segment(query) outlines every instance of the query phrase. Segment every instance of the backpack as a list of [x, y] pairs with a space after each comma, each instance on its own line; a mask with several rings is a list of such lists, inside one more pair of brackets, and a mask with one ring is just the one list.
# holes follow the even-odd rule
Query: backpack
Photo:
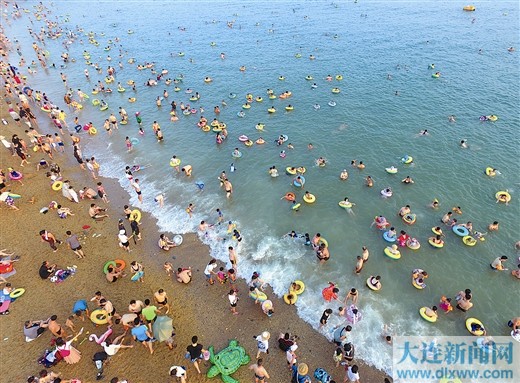
[[314, 373], [314, 377], [318, 380], [318, 382], [324, 383], [328, 383], [331, 381], [331, 377], [325, 370], [321, 368], [317, 368]]

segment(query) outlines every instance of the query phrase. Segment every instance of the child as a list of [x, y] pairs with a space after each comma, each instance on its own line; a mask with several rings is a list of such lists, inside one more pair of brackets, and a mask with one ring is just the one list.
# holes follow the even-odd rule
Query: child
[[173, 272], [173, 265], [169, 262], [165, 262], [163, 266], [164, 269], [168, 277], [172, 277], [171, 276]]
[[227, 276], [225, 272], [224, 271], [224, 267], [220, 267], [218, 272], [217, 273], [217, 279], [220, 284], [225, 284], [227, 281]]
[[68, 317], [65, 323], [65, 326], [69, 328], [73, 333], [75, 332], [74, 323], [74, 316], [72, 315]]
[[452, 311], [453, 309], [452, 305], [451, 304], [451, 298], [448, 298], [442, 295], [439, 306], [445, 313], [448, 313]]
[[165, 340], [166, 345], [168, 346], [169, 350], [172, 350], [177, 347], [177, 344], [175, 340], [175, 328], [173, 328], [172, 332], [169, 338]]
[[228, 272], [227, 276], [229, 280], [232, 285], [236, 282], [236, 274], [234, 269], [232, 268], [228, 270]]
[[339, 366], [343, 359], [343, 353], [341, 348], [339, 346], [335, 351], [333, 355], [333, 361], [335, 362], [336, 366], [336, 367], [340, 367]]
[[104, 203], [108, 204], [110, 202], [103, 186], [102, 187], [102, 182], [98, 182], [97, 184], [97, 188], [98, 196], [102, 199]]
[[186, 209], [187, 214], [188, 212], [189, 218], [192, 218], [194, 209], [195, 207], [191, 202]]

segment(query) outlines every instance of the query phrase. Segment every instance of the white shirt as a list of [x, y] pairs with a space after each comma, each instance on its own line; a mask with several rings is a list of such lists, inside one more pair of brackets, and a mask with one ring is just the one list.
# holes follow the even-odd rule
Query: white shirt
[[238, 300], [238, 297], [234, 294], [229, 294], [228, 297], [230, 304], [236, 304]]
[[183, 368], [179, 366], [173, 366], [170, 368], [170, 372], [174, 369], [176, 369], [176, 374], [175, 376], [180, 378], [181, 377], [185, 376], [186, 372], [187, 371]]
[[209, 275], [211, 275], [211, 273], [217, 266], [217, 264], [215, 263], [211, 264], [208, 264], [205, 269], [204, 272], [204, 274]]
[[127, 243], [128, 241], [128, 237], [124, 234], [120, 234], [119, 233], [118, 238], [121, 243]]
[[358, 382], [359, 380], [359, 373], [353, 373], [351, 369], [352, 369], [352, 367], [348, 367], [347, 374], [347, 378], [348, 376], [349, 381], [354, 382]]

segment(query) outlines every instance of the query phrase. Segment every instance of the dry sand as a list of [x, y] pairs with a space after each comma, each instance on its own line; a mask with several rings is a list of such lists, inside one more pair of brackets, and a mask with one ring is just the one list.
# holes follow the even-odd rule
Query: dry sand
[[[7, 188], [23, 196], [16, 201], [21, 211], [10, 210], [2, 203], [1, 208], [0, 249], [6, 248], [22, 257], [16, 264], [17, 273], [7, 280], [15, 287], [25, 287], [26, 293], [11, 305], [10, 315], [0, 317], [1, 358], [3, 366], [2, 382], [24, 382], [27, 376], [38, 373], [42, 367], [36, 361], [50, 345], [52, 334], [48, 331], [35, 341], [26, 344], [22, 330], [24, 321], [43, 319], [55, 314], [63, 326], [76, 300], [90, 298], [98, 289], [112, 301], [120, 314], [125, 314], [130, 299], [153, 299], [153, 292], [162, 287], [168, 294], [172, 307], [170, 314], [177, 331], [177, 348], [170, 352], [164, 343], [154, 343], [156, 351], [152, 356], [138, 343], [134, 348], [121, 350], [105, 368], [105, 382], [116, 376], [127, 379], [132, 383], [173, 381], [168, 374], [170, 365], [188, 365], [188, 383], [210, 381], [204, 374], [210, 366], [209, 361], [200, 367], [204, 375], [197, 375], [195, 370], [183, 356], [193, 334], [197, 336], [205, 348], [212, 344], [217, 351], [226, 346], [229, 340], [236, 338], [254, 360], [256, 353], [256, 342], [252, 337], [268, 330], [272, 336], [270, 343], [271, 353], [264, 357], [265, 366], [271, 377], [271, 382], [289, 382], [290, 378], [284, 353], [277, 346], [277, 337], [280, 332], [288, 331], [299, 336], [298, 361], [309, 364], [309, 376], [318, 367], [322, 367], [332, 375], [338, 383], [344, 379], [344, 367], [335, 367], [331, 357], [336, 347], [298, 317], [294, 306], [289, 306], [268, 292], [274, 304], [275, 314], [268, 318], [248, 295], [248, 287], [242, 279], [237, 284], [239, 294], [238, 315], [231, 315], [227, 296], [229, 285], [207, 285], [203, 273], [204, 268], [210, 258], [208, 248], [200, 242], [194, 234], [185, 235], [183, 244], [167, 253], [157, 247], [158, 230], [154, 219], [147, 214], [143, 216], [141, 228], [143, 239], [135, 245], [131, 240], [131, 251], [128, 255], [117, 244], [117, 220], [123, 217], [122, 208], [128, 201], [128, 196], [114, 180], [102, 179], [110, 199], [109, 212], [110, 218], [102, 222], [94, 222], [88, 215], [89, 200], [77, 204], [68, 201], [60, 193], [52, 190], [44, 170], [36, 171], [36, 163], [43, 155], [31, 152], [30, 165], [19, 168], [19, 157], [13, 157], [1, 144], [0, 149], [0, 167], [5, 170], [10, 166], [24, 173], [24, 186], [12, 181]], [[78, 378], [85, 382], [95, 382], [96, 371], [91, 357], [102, 348], [96, 344], [87, 341], [76, 346], [82, 353], [82, 360], [74, 366], [61, 362], [51, 371], [60, 372], [64, 378]], [[146, 269], [145, 283], [131, 282], [129, 276], [110, 285], [106, 280], [101, 268], [105, 262], [117, 258], [144, 263]], [[40, 242], [39, 231], [45, 229], [55, 234], [58, 239], [64, 240], [66, 229], [82, 235], [85, 223], [92, 227], [82, 243], [86, 259], [78, 259], [63, 243], [54, 254], [47, 243]], [[60, 164], [63, 176], [78, 190], [85, 186], [95, 187], [95, 183], [86, 171], [80, 170], [76, 162], [70, 160], [72, 152], [70, 139], [66, 138], [66, 153], [56, 155], [56, 162]], [[78, 265], [78, 273], [59, 284], [54, 284], [37, 276], [39, 267], [44, 259], [63, 267]], [[172, 261], [174, 268], [192, 266], [194, 280], [188, 285], [182, 285], [166, 275], [162, 268], [164, 261]], [[7, 126], [1, 125], [0, 133], [9, 139], [14, 132], [25, 139], [24, 126], [16, 126], [8, 114], [2, 99], [1, 117], [10, 122]], [[385, 374], [356, 360], [363, 382], [383, 383]], [[38, 211], [53, 200], [70, 208], [76, 216], [60, 219], [53, 210], [42, 215]], [[105, 331], [106, 326], [95, 327], [90, 321], [83, 322], [76, 320], [76, 330], [84, 326], [86, 331], [100, 335]], [[245, 366], [232, 376], [241, 382], [253, 381], [252, 374]], [[115, 326], [114, 334], [122, 333], [121, 326]], [[124, 343], [134, 343], [128, 334]], [[125, 221], [126, 228], [130, 231], [129, 222]], [[322, 312], [316, 312], [317, 322]], [[33, 196], [35, 203], [28, 202]], [[90, 302], [89, 309], [96, 307]], [[391, 352], [390, 348], [381, 352]]]

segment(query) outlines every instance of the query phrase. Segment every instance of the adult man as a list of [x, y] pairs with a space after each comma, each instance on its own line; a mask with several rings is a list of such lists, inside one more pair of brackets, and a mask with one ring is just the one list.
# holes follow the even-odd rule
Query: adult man
[[135, 341], [142, 342], [143, 346], [148, 348], [151, 355], [154, 352], [152, 344], [152, 340], [153, 338], [146, 325], [140, 323], [139, 318], [134, 318], [134, 328], [132, 328], [131, 333]]
[[203, 346], [200, 344], [198, 344], [198, 337], [193, 335], [192, 340], [192, 344], [188, 346], [186, 350], [189, 354], [190, 359], [199, 374], [201, 373], [198, 363], [199, 360], [202, 360]]
[[67, 237], [66, 242], [69, 248], [75, 253], [79, 260], [80, 259], [85, 257], [85, 256], [78, 238], [76, 234], [72, 234], [71, 231], [66, 231], [66, 233]]
[[40, 266], [39, 273], [40, 277], [44, 280], [49, 278], [55, 270], [57, 266], [55, 265], [57, 264], [49, 264], [48, 261], [43, 261], [42, 265]]
[[191, 283], [192, 276], [191, 267], [189, 268], [178, 268], [176, 273], [178, 282], [188, 284], [190, 281]]
[[102, 214], [107, 211], [105, 210], [107, 209], [103, 209], [96, 205], [97, 204], [92, 203], [90, 206], [89, 211], [89, 216], [94, 219], [96, 220], [106, 218], [104, 217], [109, 217], [108, 214]]
[[160, 311], [158, 311], [156, 306], [152, 305], [149, 299], [146, 299], [144, 302], [145, 306], [142, 310], [142, 314], [146, 320], [148, 324], [148, 328], [152, 331], [152, 327], [151, 327]]
[[256, 364], [249, 365], [249, 369], [253, 370], [254, 373], [255, 383], [264, 383], [266, 379], [270, 379], [269, 375], [263, 366], [263, 359], [262, 358], [258, 359]]

